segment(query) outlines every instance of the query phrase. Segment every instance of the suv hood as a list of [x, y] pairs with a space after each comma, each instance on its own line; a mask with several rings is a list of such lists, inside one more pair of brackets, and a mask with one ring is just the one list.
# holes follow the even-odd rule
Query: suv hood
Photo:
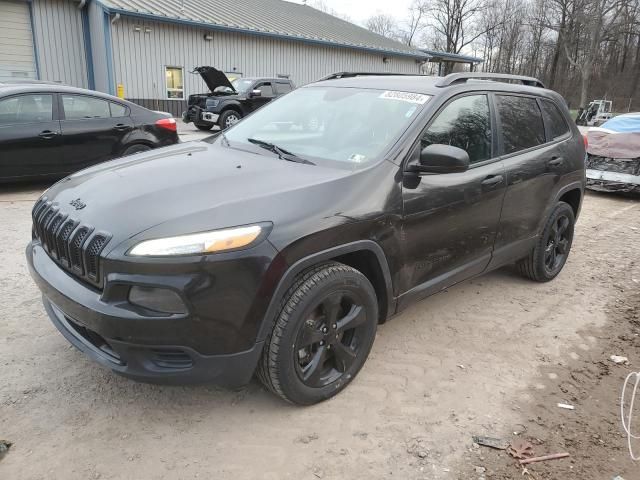
[[231, 83], [225, 74], [219, 70], [209, 66], [202, 66], [200, 67], [195, 67], [192, 73], [199, 73], [202, 78], [212, 93], [214, 93], [215, 89], [219, 87], [226, 87], [231, 88], [235, 93], [235, 90]]
[[191, 142], [112, 161], [81, 171], [62, 180], [50, 188], [44, 195], [65, 214], [82, 223], [113, 236], [109, 251], [126, 241], [137, 235], [137, 240], [177, 235], [270, 221], [281, 225], [304, 218], [312, 219], [325, 210], [329, 201], [335, 203], [335, 181], [345, 180], [353, 173], [345, 170], [300, 164], [281, 160], [268, 154], [256, 154], [201, 142]]

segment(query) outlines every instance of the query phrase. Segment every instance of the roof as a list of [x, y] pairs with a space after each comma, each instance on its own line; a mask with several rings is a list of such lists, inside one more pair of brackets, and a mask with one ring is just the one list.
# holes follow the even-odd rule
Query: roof
[[427, 56], [423, 52], [308, 6], [279, 0], [97, 0], [108, 12], [137, 17], [195, 25], [214, 29], [269, 36], [320, 44], [346, 47], [389, 54], [406, 56], [426, 60]]
[[430, 57], [429, 60], [430, 62], [445, 61], [449, 61], [461, 63], [483, 63], [485, 59], [464, 55], [451, 53], [425, 49], [421, 49], [419, 50], [426, 54]]

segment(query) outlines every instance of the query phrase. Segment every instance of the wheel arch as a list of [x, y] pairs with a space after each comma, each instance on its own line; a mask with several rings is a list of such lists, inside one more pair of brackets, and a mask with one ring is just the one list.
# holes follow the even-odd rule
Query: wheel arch
[[547, 218], [558, 203], [562, 201], [567, 203], [572, 207], [576, 221], [581, 209], [582, 200], [584, 196], [584, 182], [576, 181], [568, 184], [558, 190], [547, 206], [544, 213], [539, 220], [537, 231], [537, 235], [541, 234], [543, 228]]
[[234, 110], [241, 114], [244, 118], [245, 114], [245, 113], [240, 102], [235, 101], [231, 101], [229, 102], [225, 102], [221, 107], [219, 113], [219, 115], [221, 115], [225, 112], [230, 110]]
[[321, 251], [302, 258], [289, 267], [282, 276], [271, 299], [258, 334], [257, 342], [263, 341], [273, 326], [282, 298], [294, 283], [296, 277], [302, 272], [313, 266], [330, 261], [334, 261], [346, 264], [360, 271], [372, 284], [378, 298], [379, 312], [379, 324], [383, 322], [394, 313], [395, 305], [390, 270], [383, 250], [377, 243], [371, 240], [360, 240]]

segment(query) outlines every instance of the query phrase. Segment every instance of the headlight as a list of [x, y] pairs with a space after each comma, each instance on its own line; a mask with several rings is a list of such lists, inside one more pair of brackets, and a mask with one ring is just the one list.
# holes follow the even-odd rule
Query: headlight
[[253, 225], [186, 235], [143, 241], [132, 248], [127, 254], [134, 256], [167, 256], [214, 253], [243, 248], [249, 246], [258, 239], [263, 231], [263, 227], [259, 225]]
[[214, 108], [217, 107], [220, 101], [216, 99], [208, 99], [206, 102], [206, 106]]

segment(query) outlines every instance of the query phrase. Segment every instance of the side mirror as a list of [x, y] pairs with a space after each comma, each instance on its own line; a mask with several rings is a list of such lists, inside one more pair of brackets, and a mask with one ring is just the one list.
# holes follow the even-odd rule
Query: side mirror
[[433, 144], [424, 148], [420, 153], [419, 164], [415, 168], [421, 173], [453, 173], [466, 171], [469, 167], [470, 162], [468, 153], [464, 150], [453, 146], [441, 144]]
[[251, 97], [260, 97], [262, 94], [261, 90], [257, 89], [255, 89], [251, 91]]

